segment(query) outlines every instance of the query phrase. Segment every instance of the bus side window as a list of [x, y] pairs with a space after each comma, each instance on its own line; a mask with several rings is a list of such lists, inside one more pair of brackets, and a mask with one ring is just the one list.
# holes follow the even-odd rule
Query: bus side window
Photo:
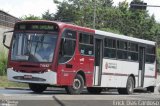
[[120, 59], [128, 59], [127, 52], [127, 42], [125, 41], [118, 40], [117, 43], [117, 58]]
[[112, 38], [105, 38], [104, 43], [104, 57], [111, 58], [116, 58], [116, 40]]
[[73, 56], [75, 51], [76, 43], [76, 31], [66, 30], [65, 30], [62, 36], [60, 47], [59, 54], [59, 63], [64, 63], [70, 60]]
[[138, 61], [138, 44], [131, 42], [129, 42], [128, 49], [128, 59], [132, 61]]
[[148, 45], [146, 49], [146, 62], [149, 63], [154, 63], [156, 59], [156, 57], [155, 54], [156, 56], [155, 49], [157, 49], [153, 46]]
[[94, 43], [93, 35], [81, 33], [79, 33], [79, 50], [82, 55], [92, 55], [90, 56], [94, 55], [93, 49], [94, 49], [93, 43]]

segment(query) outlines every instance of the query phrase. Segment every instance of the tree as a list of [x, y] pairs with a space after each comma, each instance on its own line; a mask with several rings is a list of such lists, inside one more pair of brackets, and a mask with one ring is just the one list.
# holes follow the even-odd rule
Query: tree
[[28, 16], [26, 15], [20, 18], [23, 20], [41, 20], [43, 18], [30, 14]]
[[42, 13], [42, 19], [49, 20], [54, 20], [54, 14], [52, 12], [51, 14], [49, 10], [46, 11], [46, 13], [45, 11], [43, 15]]
[[[102, 6], [107, 7], [112, 7], [113, 5], [113, 0], [101, 0], [99, 1]], [[98, 1], [99, 0], [97, 0], [97, 1]]]
[[[65, 19], [69, 20], [78, 25], [88, 27], [93, 28], [94, 12], [96, 13], [95, 22], [96, 23], [95, 28], [98, 29], [107, 31], [116, 32], [126, 35], [140, 38], [145, 39], [151, 40], [155, 40], [155, 37], [154, 37], [156, 34], [155, 30], [154, 30], [156, 26], [155, 27], [156, 22], [154, 18], [154, 16], [149, 16], [148, 11], [144, 10], [134, 10], [130, 9], [127, 0], [124, 1], [119, 3], [119, 6], [116, 7], [112, 6], [114, 0], [69, 0], [65, 0], [61, 2], [57, 1], [56, 2], [58, 6], [58, 10], [56, 14], [55, 15], [55, 19], [57, 20], [61, 20]], [[134, 0], [133, 1], [139, 2], [142, 0]]]
[[76, 7], [68, 2], [67, 1], [59, 2], [55, 1], [57, 2], [53, 1], [56, 3], [57, 3], [58, 12], [56, 13], [54, 17], [56, 21], [57, 19], [59, 21], [66, 20], [74, 22], [76, 20], [77, 16], [77, 12], [78, 12]]

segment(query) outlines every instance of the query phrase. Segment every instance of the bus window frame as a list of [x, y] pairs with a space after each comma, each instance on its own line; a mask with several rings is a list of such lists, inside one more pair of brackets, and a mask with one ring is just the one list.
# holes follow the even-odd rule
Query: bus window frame
[[[11, 44], [10, 51], [12, 51], [13, 35], [14, 37], [16, 33], [31, 33], [35, 32], [33, 33], [43, 34], [57, 34], [56, 46], [58, 43], [59, 32], [56, 32], [50, 31], [46, 33], [45, 31], [34, 31], [36, 30], [32, 31], [34, 30], [30, 31], [26, 30], [27, 31], [21, 30], [17, 30], [15, 31], [14, 32], [11, 40]], [[54, 55], [51, 62], [32, 62], [35, 63], [41, 63], [39, 64], [44, 63], [46, 64], [47, 63], [49, 63], [49, 64], [54, 62], [55, 56], [56, 55]], [[10, 61], [19, 62], [25, 62], [27, 61], [23, 61], [11, 60], [11, 54], [9, 58], [10, 58]], [[56, 53], [56, 48], [58, 47], [55, 47], [54, 53]], [[42, 33], [42, 32], [43, 32], [44, 33]]]
[[[116, 54], [115, 58], [105, 57], [104, 58], [104, 54], [103, 52], [103, 57], [104, 59], [108, 59], [117, 60], [117, 38], [112, 37], [104, 37], [103, 40], [103, 51], [105, 51], [105, 47], [107, 49], [112, 49], [113, 50], [114, 49], [116, 53], [114, 54]], [[105, 44], [105, 39], [108, 38], [106, 39], [111, 39], [115, 40], [115, 48], [106, 47]]]
[[[116, 38], [107, 36], [107, 37], [105, 35], [104, 39], [107, 38], [112, 39], [116, 40], [116, 49], [115, 47], [116, 51], [116, 57], [115, 58], [105, 57], [103, 55], [104, 60], [105, 59], [117, 60], [124, 61], [134, 62], [138, 63], [139, 61], [139, 46], [141, 45], [145, 46], [148, 44], [143, 44], [136, 42], [128, 40]], [[127, 53], [127, 57], [129, 52], [134, 52], [129, 50], [131, 49], [128, 49], [129, 43], [133, 43], [138, 45], [138, 51], [133, 53], [138, 53], [138, 58], [135, 62], [135, 60], [127, 59], [129, 58], [125, 59], [118, 59], [117, 56], [117, 50], [120, 50], [128, 52]], [[127, 42], [127, 50], [122, 49], [118, 49], [117, 44], [118, 39], [119, 41], [123, 41]], [[104, 41], [103, 50], [106, 48], [111, 48], [109, 47], [105, 47], [105, 39]], [[153, 45], [152, 44], [152, 46], [153, 46]]]
[[[85, 56], [91, 57], [89, 56], [94, 57], [95, 57], [95, 34], [81, 31], [79, 31], [77, 32], [78, 36], [78, 48], [80, 55]], [[93, 46], [93, 55], [82, 54], [80, 50], [80, 44], [85, 45]], [[82, 43], [81, 44], [79, 40], [80, 38], [80, 34], [86, 34], [90, 36], [93, 36], [93, 44]]]
[[[77, 30], [69, 28], [64, 28], [62, 31], [61, 35], [59, 48], [58, 52], [58, 64], [65, 64], [72, 60], [73, 58], [76, 54], [77, 40], [78, 37], [77, 34], [78, 33]], [[75, 45], [74, 52], [71, 58], [68, 60], [64, 62], [60, 62], [59, 59], [60, 61], [60, 57], [59, 56], [60, 56], [59, 52], [60, 54], [61, 44], [62, 39], [66, 39], [64, 36], [63, 38], [63, 34], [64, 34], [66, 30], [76, 31], [74, 32], [76, 32]], [[66, 38], [68, 39], [71, 40], [69, 39], [75, 40], [71, 38]]]
[[[153, 45], [145, 44], [145, 56], [147, 57], [147, 55], [152, 56], [154, 56], [154, 62], [150, 62], [146, 61], [147, 58], [145, 58], [145, 62], [147, 64], [154, 64], [156, 62], [156, 45]], [[153, 54], [147, 53], [147, 50], [148, 46], [151, 46], [155, 48], [154, 51], [155, 53]]]

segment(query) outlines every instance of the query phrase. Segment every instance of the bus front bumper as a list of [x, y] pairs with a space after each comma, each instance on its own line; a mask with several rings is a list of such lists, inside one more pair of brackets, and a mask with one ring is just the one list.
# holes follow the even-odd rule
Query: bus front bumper
[[29, 83], [43, 84], [56, 85], [57, 83], [57, 73], [52, 71], [50, 71], [42, 73], [27, 73], [17, 72], [12, 69], [13, 68], [8, 68], [7, 70], [7, 74], [8, 80], [16, 82]]

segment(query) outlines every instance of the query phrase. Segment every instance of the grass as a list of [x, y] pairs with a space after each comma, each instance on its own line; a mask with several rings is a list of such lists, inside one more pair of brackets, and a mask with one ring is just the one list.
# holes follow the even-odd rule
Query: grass
[[2, 76], [6, 75], [6, 71], [7, 63], [7, 54], [5, 50], [1, 50], [3, 51], [0, 51], [0, 75]]
[[12, 82], [8, 80], [6, 74], [7, 64], [7, 60], [8, 56], [7, 58], [8, 51], [4, 49], [3, 50], [1, 46], [0, 49], [1, 47], [0, 52], [0, 87], [5, 88], [12, 87], [16, 88], [15, 87], [19, 88], [20, 86], [20, 88], [24, 87], [28, 87], [28, 85], [23, 83]]
[[7, 60], [8, 56], [7, 58], [8, 51], [5, 49], [1, 47], [0, 48], [0, 87], [6, 88], [11, 87], [19, 87], [17, 88], [22, 87], [28, 87], [28, 85], [23, 83], [12, 82], [7, 79], [6, 72], [7, 64]]
[[28, 85], [23, 83], [12, 82], [7, 79], [7, 76], [0, 76], [0, 87], [6, 88], [11, 87], [15, 87], [19, 88], [20, 87], [21, 88], [28, 87]]

